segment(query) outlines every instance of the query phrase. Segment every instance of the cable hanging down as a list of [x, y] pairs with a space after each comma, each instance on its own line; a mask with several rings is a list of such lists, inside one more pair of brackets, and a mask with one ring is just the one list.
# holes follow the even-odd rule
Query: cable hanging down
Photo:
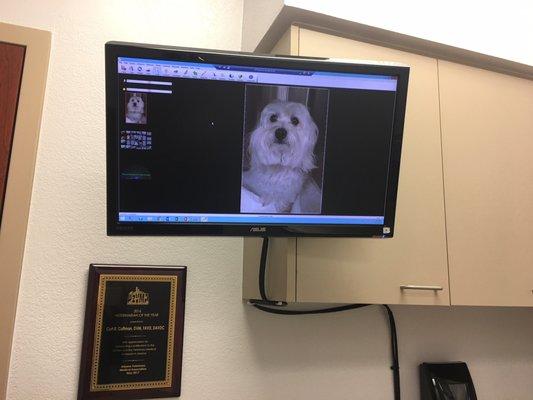
[[[261, 255], [259, 273], [259, 289], [262, 300], [251, 300], [248, 302], [261, 311], [273, 314], [284, 315], [301, 315], [322, 314], [346, 311], [368, 306], [371, 304], [351, 304], [333, 307], [311, 310], [289, 310], [277, 307], [282, 306], [287, 306], [286, 302], [273, 301], [268, 298], [266, 292], [265, 279], [267, 260], [268, 247], [269, 241], [268, 237], [263, 237], [263, 241]], [[399, 360], [397, 333], [395, 319], [392, 311], [388, 305], [382, 305], [386, 311], [389, 323], [391, 346], [391, 351], [393, 379], [394, 400], [401, 400]]]

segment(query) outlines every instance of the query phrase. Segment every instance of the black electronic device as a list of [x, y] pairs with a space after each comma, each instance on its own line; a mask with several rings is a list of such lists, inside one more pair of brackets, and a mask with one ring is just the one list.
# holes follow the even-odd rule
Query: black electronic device
[[447, 363], [422, 363], [419, 368], [420, 372], [421, 400], [477, 400], [474, 385], [466, 363], [462, 362], [449, 362]]
[[107, 188], [107, 230], [109, 235], [182, 235], [393, 237], [409, 68], [401, 64], [356, 62], [294, 57], [262, 56], [254, 54], [111, 42], [106, 44]]

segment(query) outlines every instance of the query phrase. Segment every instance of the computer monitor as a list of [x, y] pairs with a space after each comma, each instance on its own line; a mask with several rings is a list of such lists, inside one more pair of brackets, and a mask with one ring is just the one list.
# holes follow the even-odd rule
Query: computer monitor
[[327, 59], [273, 56], [114, 42], [106, 45], [107, 183], [107, 226], [109, 235], [192, 235], [393, 237], [394, 222], [409, 68], [399, 64], [335, 61]]

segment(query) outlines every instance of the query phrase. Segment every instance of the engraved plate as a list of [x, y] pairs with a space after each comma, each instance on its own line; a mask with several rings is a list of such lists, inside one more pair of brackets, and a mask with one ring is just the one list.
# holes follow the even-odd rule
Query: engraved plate
[[179, 395], [181, 372], [181, 361], [183, 329], [184, 294], [186, 269], [182, 267], [109, 266], [91, 265], [87, 302], [86, 320], [80, 377], [79, 399], [108, 398], [169, 397]]

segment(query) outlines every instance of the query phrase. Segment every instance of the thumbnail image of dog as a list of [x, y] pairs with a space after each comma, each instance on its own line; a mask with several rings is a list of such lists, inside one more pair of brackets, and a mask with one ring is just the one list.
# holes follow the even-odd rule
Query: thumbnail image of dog
[[145, 103], [146, 95], [139, 93], [131, 93], [126, 105], [126, 123], [142, 124], [146, 124], [147, 121], [146, 116]]
[[249, 145], [247, 150], [250, 157], [250, 169], [243, 172], [243, 187], [241, 191], [241, 212], [298, 213], [306, 214], [321, 213], [321, 191], [313, 179], [310, 173], [316, 167], [314, 149], [318, 135], [318, 129], [306, 106], [297, 102], [275, 100], [264, 107], [260, 115], [258, 124], [251, 134]]

